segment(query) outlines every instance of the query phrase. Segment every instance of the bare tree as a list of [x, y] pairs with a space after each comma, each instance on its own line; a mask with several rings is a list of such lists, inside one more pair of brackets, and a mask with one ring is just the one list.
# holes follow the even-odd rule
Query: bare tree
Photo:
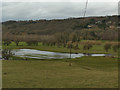
[[2, 37], [3, 45], [7, 45], [7, 46], [11, 44], [12, 42], [12, 37], [11, 39], [12, 35], [8, 33], [5, 33], [5, 35], [4, 33]]

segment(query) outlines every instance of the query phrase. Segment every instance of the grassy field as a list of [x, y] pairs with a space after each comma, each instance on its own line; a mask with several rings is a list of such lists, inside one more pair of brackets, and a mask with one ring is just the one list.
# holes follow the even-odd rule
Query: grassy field
[[72, 59], [72, 67], [68, 66], [69, 62], [70, 59], [54, 60], [30, 60], [26, 61], [22, 60], [13, 60], [3, 61], [3, 88], [117, 88], [118, 86], [118, 63], [117, 58], [111, 58], [99, 57], [99, 60], [98, 57], [81, 57], [83, 58]]
[[[28, 46], [26, 43], [22, 42], [19, 43], [19, 46], [16, 46], [14, 42], [11, 42], [13, 43], [8, 46], [3, 46], [3, 48], [7, 48], [20, 49], [34, 49], [46, 51], [61, 52], [65, 53], [70, 51], [69, 50], [68, 48], [53, 46], [46, 46], [41, 44], [43, 43], [39, 43], [39, 45], [37, 46]], [[104, 49], [104, 46], [105, 42], [108, 42], [106, 41], [102, 41], [102, 44], [100, 45], [93, 45], [93, 47], [89, 50], [83, 50], [83, 44], [79, 44], [79, 49], [77, 50], [72, 49], [72, 53], [94, 53], [98, 54], [96, 53], [103, 54], [113, 54], [117, 56], [118, 54], [118, 52], [114, 52], [112, 48], [110, 50], [109, 49], [107, 53]]]

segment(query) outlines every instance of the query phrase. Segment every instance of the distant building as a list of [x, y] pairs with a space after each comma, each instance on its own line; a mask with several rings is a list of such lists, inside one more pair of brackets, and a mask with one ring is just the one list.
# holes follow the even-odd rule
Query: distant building
[[114, 29], [115, 27], [116, 26], [112, 25], [108, 27], [111, 29]]
[[90, 25], [86, 26], [89, 28], [92, 28], [92, 26]]
[[91, 28], [96, 27], [96, 25], [92, 24], [91, 24], [86, 27]]
[[105, 24], [108, 25], [112, 25], [112, 21], [109, 21]]
[[103, 22], [101, 21], [97, 21], [96, 24], [101, 24]]

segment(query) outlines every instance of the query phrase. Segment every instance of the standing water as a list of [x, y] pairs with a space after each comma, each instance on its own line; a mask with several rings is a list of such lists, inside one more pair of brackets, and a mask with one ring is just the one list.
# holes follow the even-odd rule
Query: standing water
[[[70, 54], [68, 53], [61, 53], [57, 52], [43, 51], [31, 49], [20, 49], [12, 51], [15, 53], [15, 56], [22, 57], [34, 58], [39, 59], [58, 59], [69, 58], [70, 56]], [[85, 56], [107, 56], [111, 54], [85, 54], [79, 53], [77, 54], [71, 54], [71, 58], [75, 58]]]

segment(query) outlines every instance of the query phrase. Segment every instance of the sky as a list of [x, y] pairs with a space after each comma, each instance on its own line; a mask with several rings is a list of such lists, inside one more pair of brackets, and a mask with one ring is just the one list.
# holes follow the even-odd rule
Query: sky
[[[2, 11], [2, 21], [15, 20], [31, 20], [48, 19], [48, 20], [55, 19], [63, 19], [72, 17], [76, 18], [79, 17], [83, 17], [83, 16], [85, 9], [86, 0], [53, 0], [49, 0], [49, 3], [48, 0], [34, 0], [34, 3], [33, 0], [14, 0], [4, 0], [4, 2], [2, 2], [2, 6], [0, 3], [0, 11]], [[88, 5], [86, 15], [86, 17], [93, 16], [100, 16], [117, 15], [118, 13], [118, 0], [109, 0], [104, 1], [100, 0], [88, 0]]]

